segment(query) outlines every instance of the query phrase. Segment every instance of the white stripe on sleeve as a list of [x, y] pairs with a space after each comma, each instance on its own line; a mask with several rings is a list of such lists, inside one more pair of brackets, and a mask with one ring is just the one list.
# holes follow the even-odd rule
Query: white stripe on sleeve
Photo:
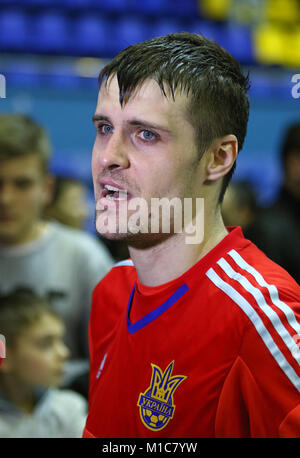
[[290, 335], [287, 330], [284, 326], [276, 312], [267, 304], [263, 295], [261, 291], [250, 283], [249, 280], [231, 267], [223, 257], [217, 263], [230, 278], [238, 282], [246, 291], [252, 295], [256, 302], [258, 306], [262, 311], [270, 320], [275, 330], [281, 338], [295, 359], [298, 364], [300, 363], [300, 352], [295, 353], [295, 341]]
[[215, 286], [224, 292], [228, 296], [239, 306], [252, 322], [267, 348], [280, 367], [298, 391], [300, 392], [300, 378], [286, 359], [274, 341], [271, 335], [263, 323], [260, 317], [248, 301], [235, 289], [228, 283], [222, 280], [217, 274], [213, 268], [210, 268], [206, 273], [207, 277], [215, 284]]
[[253, 267], [248, 264], [235, 250], [231, 250], [228, 254], [236, 263], [241, 269], [246, 270], [249, 274], [253, 276], [257, 282], [261, 287], [265, 287], [269, 290], [270, 297], [274, 305], [280, 309], [285, 315], [290, 325], [300, 337], [300, 325], [297, 320], [292, 309], [289, 306], [279, 299], [278, 291], [276, 286], [268, 284], [260, 273]]

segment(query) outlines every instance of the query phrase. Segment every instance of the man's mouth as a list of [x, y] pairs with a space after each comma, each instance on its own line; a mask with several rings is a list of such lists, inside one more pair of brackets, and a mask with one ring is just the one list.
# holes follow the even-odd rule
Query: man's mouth
[[130, 197], [126, 190], [122, 189], [109, 185], [105, 185], [101, 195], [101, 198], [105, 198], [109, 200], [113, 200], [117, 201], [122, 200], [128, 200]]

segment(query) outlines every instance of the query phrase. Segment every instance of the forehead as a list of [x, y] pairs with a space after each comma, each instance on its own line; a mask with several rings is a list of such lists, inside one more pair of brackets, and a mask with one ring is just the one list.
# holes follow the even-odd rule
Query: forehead
[[148, 79], [134, 90], [126, 104], [124, 102], [122, 108], [119, 101], [120, 93], [117, 77], [113, 76], [107, 80], [107, 85], [104, 81], [101, 86], [98, 97], [97, 107], [97, 111], [101, 110], [112, 109], [121, 111], [125, 114], [139, 115], [143, 116], [148, 115], [152, 115], [171, 118], [185, 118], [187, 109], [188, 99], [185, 93], [179, 93], [179, 90], [175, 94], [175, 98], [173, 99], [170, 92], [166, 86], [165, 90], [167, 98], [163, 93], [157, 82], [153, 79]]
[[33, 153], [28, 155], [5, 158], [0, 158], [0, 176], [13, 175], [17, 174], [24, 176], [30, 174], [30, 175], [35, 174], [41, 174], [43, 169], [43, 163], [41, 157], [38, 155]]
[[61, 335], [64, 331], [64, 325], [61, 320], [57, 317], [51, 314], [47, 313], [43, 313], [29, 324], [23, 331], [23, 336], [29, 337], [30, 339], [41, 338], [47, 335], [57, 335], [57, 334]]

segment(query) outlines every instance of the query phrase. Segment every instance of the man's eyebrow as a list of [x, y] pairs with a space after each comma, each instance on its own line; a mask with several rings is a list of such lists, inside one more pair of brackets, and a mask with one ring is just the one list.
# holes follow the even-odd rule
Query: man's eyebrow
[[160, 130], [165, 132], [170, 133], [170, 130], [167, 128], [158, 124], [149, 123], [149, 122], [142, 120], [134, 119], [130, 121], [129, 120], [129, 125], [135, 126], [139, 126], [144, 127], [149, 129], [153, 129]]
[[[137, 119], [133, 119], [133, 120], [128, 121], [128, 124], [132, 126], [137, 126], [144, 127], [148, 129], [153, 129], [160, 130], [165, 132], [170, 133], [170, 130], [167, 128], [158, 124], [150, 123], [147, 121]], [[91, 121], [95, 122], [100, 121], [104, 121], [108, 122], [112, 124], [112, 122], [109, 117], [99, 114], [94, 114]]]
[[106, 121], [110, 123], [111, 123], [111, 119], [110, 121], [109, 117], [99, 114], [94, 114], [92, 118], [92, 121], [93, 123], [97, 121]]

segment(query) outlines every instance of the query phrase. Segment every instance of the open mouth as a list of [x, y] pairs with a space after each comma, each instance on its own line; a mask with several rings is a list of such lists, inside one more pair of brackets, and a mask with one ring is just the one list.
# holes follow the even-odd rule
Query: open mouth
[[126, 190], [120, 189], [116, 187], [109, 185], [105, 185], [101, 196], [109, 200], [126, 200], [128, 199], [128, 195]]

